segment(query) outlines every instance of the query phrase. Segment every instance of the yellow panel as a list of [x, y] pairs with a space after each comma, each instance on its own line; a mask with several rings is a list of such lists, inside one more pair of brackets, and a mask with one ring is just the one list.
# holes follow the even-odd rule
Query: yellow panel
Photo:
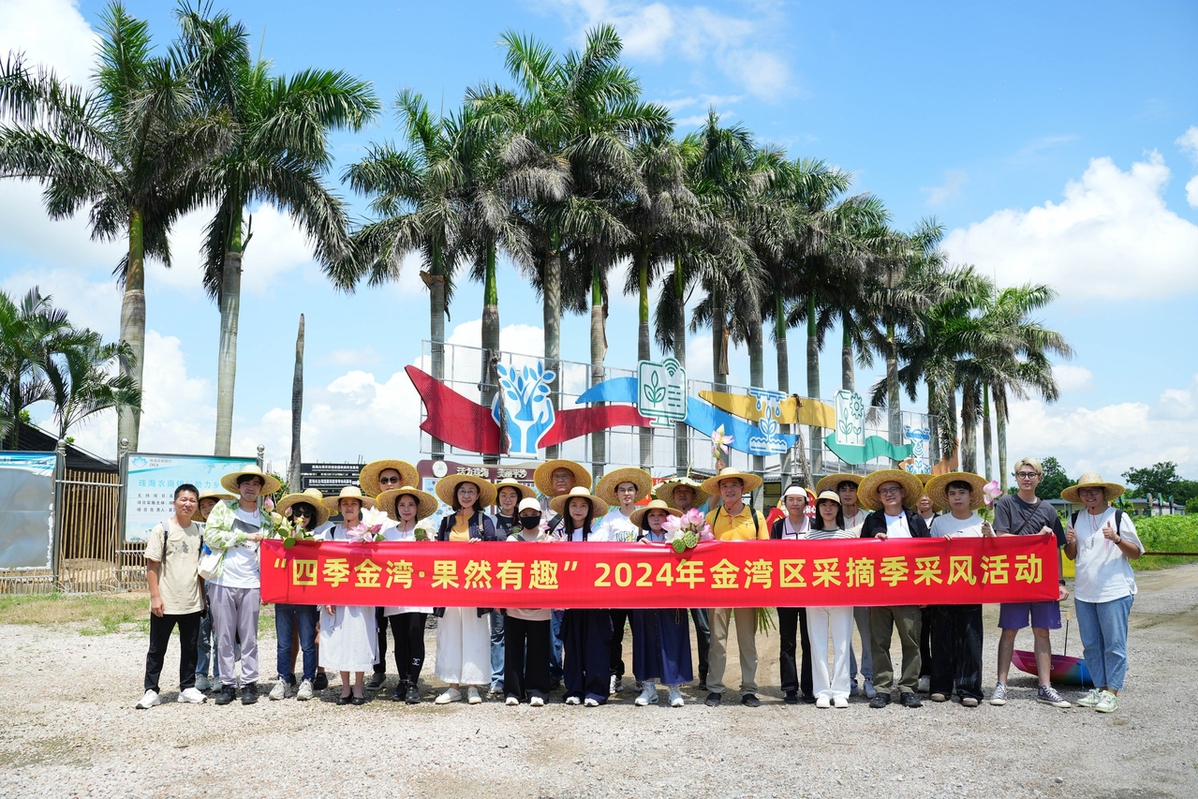
[[[781, 402], [781, 424], [800, 424], [835, 429], [835, 413], [834, 408], [824, 403], [812, 400], [805, 401], [796, 416], [797, 400], [793, 397], [789, 397]], [[755, 397], [744, 395], [721, 392], [701, 391], [699, 396], [720, 409], [753, 422], [759, 421], [763, 414], [757, 410]]]

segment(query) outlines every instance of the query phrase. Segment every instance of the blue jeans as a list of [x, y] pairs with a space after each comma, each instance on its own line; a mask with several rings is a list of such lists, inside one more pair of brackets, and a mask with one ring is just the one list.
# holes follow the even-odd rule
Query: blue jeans
[[550, 679], [554, 682], [564, 680], [564, 673], [562, 664], [563, 646], [561, 635], [561, 628], [564, 611], [554, 610], [551, 617]]
[[275, 607], [276, 615], [275, 621], [277, 640], [277, 670], [280, 681], [290, 684], [295, 682], [295, 677], [291, 670], [291, 648], [294, 632], [298, 631], [303, 664], [303, 680], [315, 680], [317, 665], [316, 627], [318, 619], [318, 611], [315, 606], [307, 605], [279, 604]]
[[[214, 643], [212, 632], [212, 615], [210, 611], [201, 618], [198, 637], [197, 648], [198, 657], [195, 672], [196, 676], [207, 676], [210, 666], [213, 672], [212, 678], [214, 683], [219, 683], [219, 657], [213, 657]], [[205, 594], [208, 590], [205, 585]]]
[[1126, 644], [1129, 616], [1134, 597], [1129, 595], [1122, 598], [1100, 603], [1090, 603], [1075, 599], [1075, 608], [1087, 666], [1095, 687], [1118, 691], [1122, 689], [1127, 668], [1127, 655]]
[[491, 686], [497, 687], [504, 684], [505, 652], [505, 643], [504, 628], [505, 616], [497, 610], [490, 610], [490, 654], [492, 671], [491, 680]]

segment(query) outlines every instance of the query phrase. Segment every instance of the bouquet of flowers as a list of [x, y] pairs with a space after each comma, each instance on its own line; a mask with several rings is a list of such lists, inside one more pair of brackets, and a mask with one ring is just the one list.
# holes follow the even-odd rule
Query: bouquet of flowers
[[416, 541], [430, 541], [435, 539], [434, 521], [434, 517], [427, 517], [417, 523], [414, 529], [414, 536]]
[[377, 508], [362, 509], [361, 519], [358, 525], [351, 529], [347, 529], [347, 540], [352, 543], [370, 543], [384, 540], [381, 531], [389, 518], [385, 511]]
[[665, 534], [665, 541], [671, 545], [675, 552], [680, 554], [701, 542], [714, 540], [714, 536], [701, 511], [693, 507], [681, 516], [670, 515], [663, 524], [663, 530]]
[[285, 550], [294, 547], [297, 541], [314, 540], [311, 532], [298, 525], [292, 520], [275, 511], [270, 511], [273, 528], [272, 537], [282, 539]]

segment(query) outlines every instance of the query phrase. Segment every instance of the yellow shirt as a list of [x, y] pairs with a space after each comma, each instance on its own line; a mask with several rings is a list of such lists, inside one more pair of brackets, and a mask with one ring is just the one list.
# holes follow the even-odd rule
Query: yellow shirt
[[764, 514], [756, 513], [757, 525], [755, 530], [753, 523], [753, 513], [750, 507], [745, 503], [738, 514], [732, 515], [722, 506], [708, 513], [706, 517], [707, 524], [711, 525], [713, 534], [716, 540], [725, 541], [767, 540], [770, 538]]
[[460, 513], [455, 515], [455, 522], [449, 536], [449, 541], [454, 542], [467, 542], [470, 540], [469, 531], [469, 524], [472, 514], [470, 513], [464, 514]]

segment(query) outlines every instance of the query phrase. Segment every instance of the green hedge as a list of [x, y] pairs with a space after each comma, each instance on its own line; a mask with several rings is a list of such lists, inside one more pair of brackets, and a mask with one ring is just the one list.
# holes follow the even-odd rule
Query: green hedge
[[[1198, 552], [1198, 515], [1177, 516], [1134, 517], [1136, 528], [1146, 551], [1171, 551]], [[1145, 556], [1132, 561], [1133, 567], [1138, 570], [1155, 570], [1171, 565], [1190, 563], [1198, 563], [1198, 558], [1188, 558], [1161, 556]]]

